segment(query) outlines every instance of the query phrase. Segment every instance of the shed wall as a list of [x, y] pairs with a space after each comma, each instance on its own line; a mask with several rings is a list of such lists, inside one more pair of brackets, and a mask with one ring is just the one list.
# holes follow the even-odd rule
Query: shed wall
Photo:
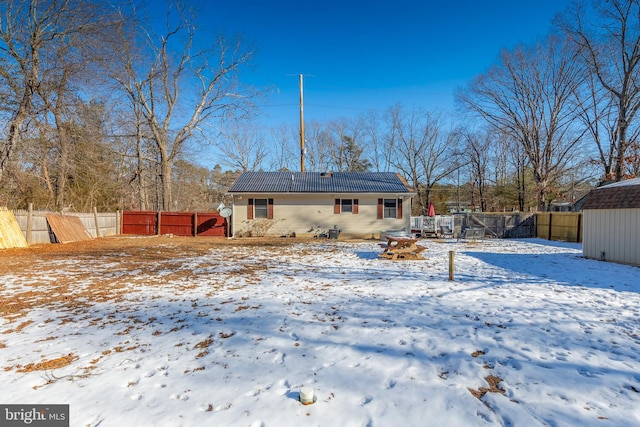
[[583, 241], [583, 255], [588, 258], [631, 264], [640, 266], [640, 209], [589, 209], [583, 211], [584, 220]]

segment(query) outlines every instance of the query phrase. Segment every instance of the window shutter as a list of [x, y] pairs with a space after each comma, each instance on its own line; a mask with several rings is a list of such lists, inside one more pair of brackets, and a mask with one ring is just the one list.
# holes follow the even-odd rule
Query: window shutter
[[254, 200], [251, 198], [248, 199], [247, 210], [247, 219], [253, 219], [254, 217]]
[[340, 214], [341, 208], [340, 203], [340, 199], [335, 199], [334, 202], [334, 214]]
[[358, 208], [358, 199], [354, 199], [353, 202], [353, 208], [352, 212], [353, 214], [357, 214], [359, 213]]
[[403, 205], [402, 199], [398, 198], [400, 199], [397, 199], [397, 219], [402, 219], [403, 215], [402, 207]]
[[377, 218], [379, 219], [383, 219], [383, 214], [384, 210], [383, 203], [383, 199], [378, 199]]
[[274, 199], [268, 199], [267, 216], [268, 219], [273, 219], [273, 207]]

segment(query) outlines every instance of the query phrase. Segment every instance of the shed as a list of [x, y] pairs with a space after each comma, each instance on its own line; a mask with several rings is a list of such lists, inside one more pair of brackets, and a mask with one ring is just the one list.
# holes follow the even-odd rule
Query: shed
[[411, 200], [415, 193], [402, 176], [392, 172], [336, 172], [330, 173], [308, 172], [243, 172], [227, 192], [233, 196], [232, 226], [234, 235], [291, 235], [302, 236], [337, 229], [346, 237], [369, 238], [386, 230], [405, 230], [408, 234], [410, 226]]
[[640, 266], [640, 178], [635, 178], [607, 185], [594, 190], [589, 193], [583, 206], [583, 255], [588, 258], [610, 261]]

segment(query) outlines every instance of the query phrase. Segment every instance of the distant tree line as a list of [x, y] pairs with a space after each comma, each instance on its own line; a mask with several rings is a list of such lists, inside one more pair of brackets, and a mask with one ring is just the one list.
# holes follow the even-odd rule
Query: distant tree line
[[[198, 148], [220, 135], [221, 124], [246, 118], [252, 110], [251, 100], [257, 93], [243, 87], [237, 77], [239, 69], [250, 60], [252, 52], [244, 49], [240, 41], [209, 34], [195, 25], [194, 13], [177, 0], [164, 3], [166, 13], [150, 18], [158, 10], [146, 9], [137, 1], [65, 0], [5, 0], [0, 5], [0, 101], [0, 203], [19, 208], [31, 203], [38, 207], [57, 210], [71, 209], [82, 210], [95, 206], [101, 209], [143, 209], [176, 210], [209, 207], [225, 190], [219, 188], [230, 180], [217, 168], [205, 171], [188, 162], [189, 156], [196, 156]], [[183, 191], [188, 184], [190, 195]]]
[[[238, 39], [229, 39], [197, 26], [196, 13], [178, 0], [168, 1], [160, 17], [135, 0], [5, 0], [0, 3], [0, 205], [22, 209], [32, 202], [36, 208], [55, 210], [116, 210], [210, 210], [226, 200], [225, 192], [240, 172], [254, 170], [300, 170], [299, 129], [291, 127], [268, 128], [258, 125], [260, 114], [255, 102], [267, 92], [243, 84], [238, 75], [252, 60], [253, 52]], [[490, 68], [456, 92], [456, 115], [396, 104], [383, 111], [372, 111], [355, 118], [338, 117], [325, 123], [313, 122], [305, 124], [305, 171], [395, 171], [401, 173], [418, 194], [414, 201], [413, 214], [425, 213], [431, 201], [440, 213], [455, 200], [485, 211], [546, 209], [551, 202], [572, 202], [596, 184], [640, 175], [640, 146], [637, 114], [640, 106], [640, 0], [612, 0], [605, 2], [577, 2], [555, 19], [550, 33], [533, 42], [502, 50]], [[218, 164], [214, 164], [205, 157], [214, 150]]]

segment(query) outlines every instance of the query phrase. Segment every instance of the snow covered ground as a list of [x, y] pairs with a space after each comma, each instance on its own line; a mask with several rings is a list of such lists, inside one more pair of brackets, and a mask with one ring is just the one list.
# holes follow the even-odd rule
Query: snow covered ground
[[[57, 262], [55, 272], [46, 277], [9, 275], [0, 276], [0, 294], [5, 296], [42, 286], [53, 286], [61, 278], [75, 278], [69, 297], [80, 304], [40, 308], [15, 321], [0, 318], [0, 403], [70, 404], [71, 426], [522, 426], [640, 426], [640, 268], [582, 259], [580, 245], [533, 240], [490, 240], [472, 244], [452, 241], [428, 241], [423, 261], [392, 261], [379, 258], [380, 249], [375, 242], [354, 243], [326, 241], [285, 246], [234, 246], [232, 260], [226, 259], [227, 252], [213, 246], [209, 255], [157, 261], [161, 270], [126, 270], [127, 257], [106, 263], [99, 254]], [[85, 301], [81, 295], [98, 277], [123, 291], [118, 298]], [[318, 400], [310, 406], [297, 401], [302, 386], [311, 386]], [[448, 281], [448, 251], [455, 251], [455, 281]]]

